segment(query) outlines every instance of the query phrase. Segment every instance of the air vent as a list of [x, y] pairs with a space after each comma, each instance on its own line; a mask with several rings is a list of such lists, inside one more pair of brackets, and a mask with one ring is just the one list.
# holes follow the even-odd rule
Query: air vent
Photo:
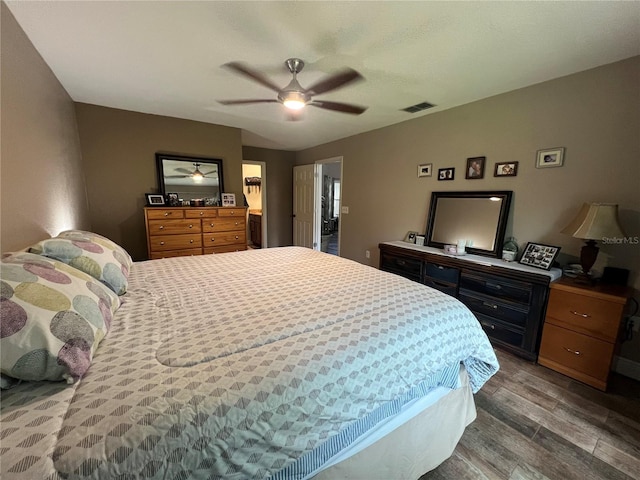
[[414, 113], [435, 107], [436, 105], [432, 104], [428, 102], [423, 102], [400, 110], [410, 113]]

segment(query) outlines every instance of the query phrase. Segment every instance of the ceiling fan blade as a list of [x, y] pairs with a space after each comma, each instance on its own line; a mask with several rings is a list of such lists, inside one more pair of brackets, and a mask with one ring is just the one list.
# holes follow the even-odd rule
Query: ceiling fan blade
[[211, 170], [213, 171], [203, 172], [202, 171], [202, 175], [206, 177], [206, 176], [210, 174], [215, 173], [218, 171], [216, 170]]
[[346, 113], [358, 115], [362, 113], [367, 110], [367, 107], [362, 107], [360, 106], [342, 103], [318, 100], [314, 100], [306, 105], [308, 105], [330, 110]]
[[218, 103], [225, 105], [239, 105], [245, 104], [268, 103], [279, 103], [279, 101], [275, 99], [247, 99], [243, 100], [218, 100]]
[[349, 83], [357, 80], [364, 79], [360, 73], [350, 68], [346, 69], [329, 76], [321, 80], [307, 89], [306, 91], [316, 95], [337, 89]]
[[165, 176], [164, 178], [187, 178], [191, 176], [192, 175], [173, 175], [169, 176]]
[[175, 168], [175, 171], [183, 173], [189, 175], [193, 172], [192, 171], [181, 167], [177, 168]]
[[279, 93], [281, 89], [275, 84], [267, 77], [262, 73], [255, 70], [242, 63], [238, 62], [230, 62], [223, 65], [223, 66], [228, 68], [249, 78], [274, 91]]

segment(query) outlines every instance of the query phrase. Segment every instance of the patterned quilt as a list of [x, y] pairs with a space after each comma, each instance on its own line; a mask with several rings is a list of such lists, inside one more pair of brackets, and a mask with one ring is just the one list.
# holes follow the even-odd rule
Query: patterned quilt
[[23, 384], [2, 394], [2, 474], [8, 478], [230, 479], [303, 478], [365, 432], [438, 384], [455, 387], [460, 363], [465, 364], [474, 392], [499, 368], [492, 347], [474, 316], [456, 299], [400, 277], [340, 258], [296, 246], [195, 257], [182, 257], [133, 264], [128, 291], [113, 321], [110, 333], [98, 349], [87, 375], [77, 385]]

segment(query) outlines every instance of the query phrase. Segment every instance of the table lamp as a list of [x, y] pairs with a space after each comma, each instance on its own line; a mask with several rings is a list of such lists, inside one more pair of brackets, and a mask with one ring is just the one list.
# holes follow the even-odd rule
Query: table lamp
[[582, 267], [582, 272], [575, 280], [580, 283], [593, 283], [592, 279], [590, 275], [590, 271], [596, 260], [599, 250], [596, 241], [616, 237], [624, 237], [625, 235], [618, 221], [618, 204], [594, 203], [584, 203], [576, 217], [560, 232], [562, 233], [569, 234], [576, 238], [582, 239], [586, 240], [586, 244], [582, 247], [580, 257], [580, 263]]

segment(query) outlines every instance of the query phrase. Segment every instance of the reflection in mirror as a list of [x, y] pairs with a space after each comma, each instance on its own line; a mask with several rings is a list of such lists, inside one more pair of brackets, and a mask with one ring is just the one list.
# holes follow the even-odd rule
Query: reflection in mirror
[[173, 155], [156, 154], [159, 187], [162, 194], [166, 196], [171, 193], [176, 193], [179, 204], [193, 200], [203, 200], [204, 205], [216, 206], [221, 204], [221, 194], [224, 190], [223, 183], [222, 160], [210, 158], [177, 156]]
[[448, 244], [457, 245], [460, 240], [467, 240], [467, 252], [476, 254], [499, 257], [502, 249], [512, 191], [497, 191], [495, 192], [433, 192], [432, 195], [426, 236], [428, 245], [442, 248]]

